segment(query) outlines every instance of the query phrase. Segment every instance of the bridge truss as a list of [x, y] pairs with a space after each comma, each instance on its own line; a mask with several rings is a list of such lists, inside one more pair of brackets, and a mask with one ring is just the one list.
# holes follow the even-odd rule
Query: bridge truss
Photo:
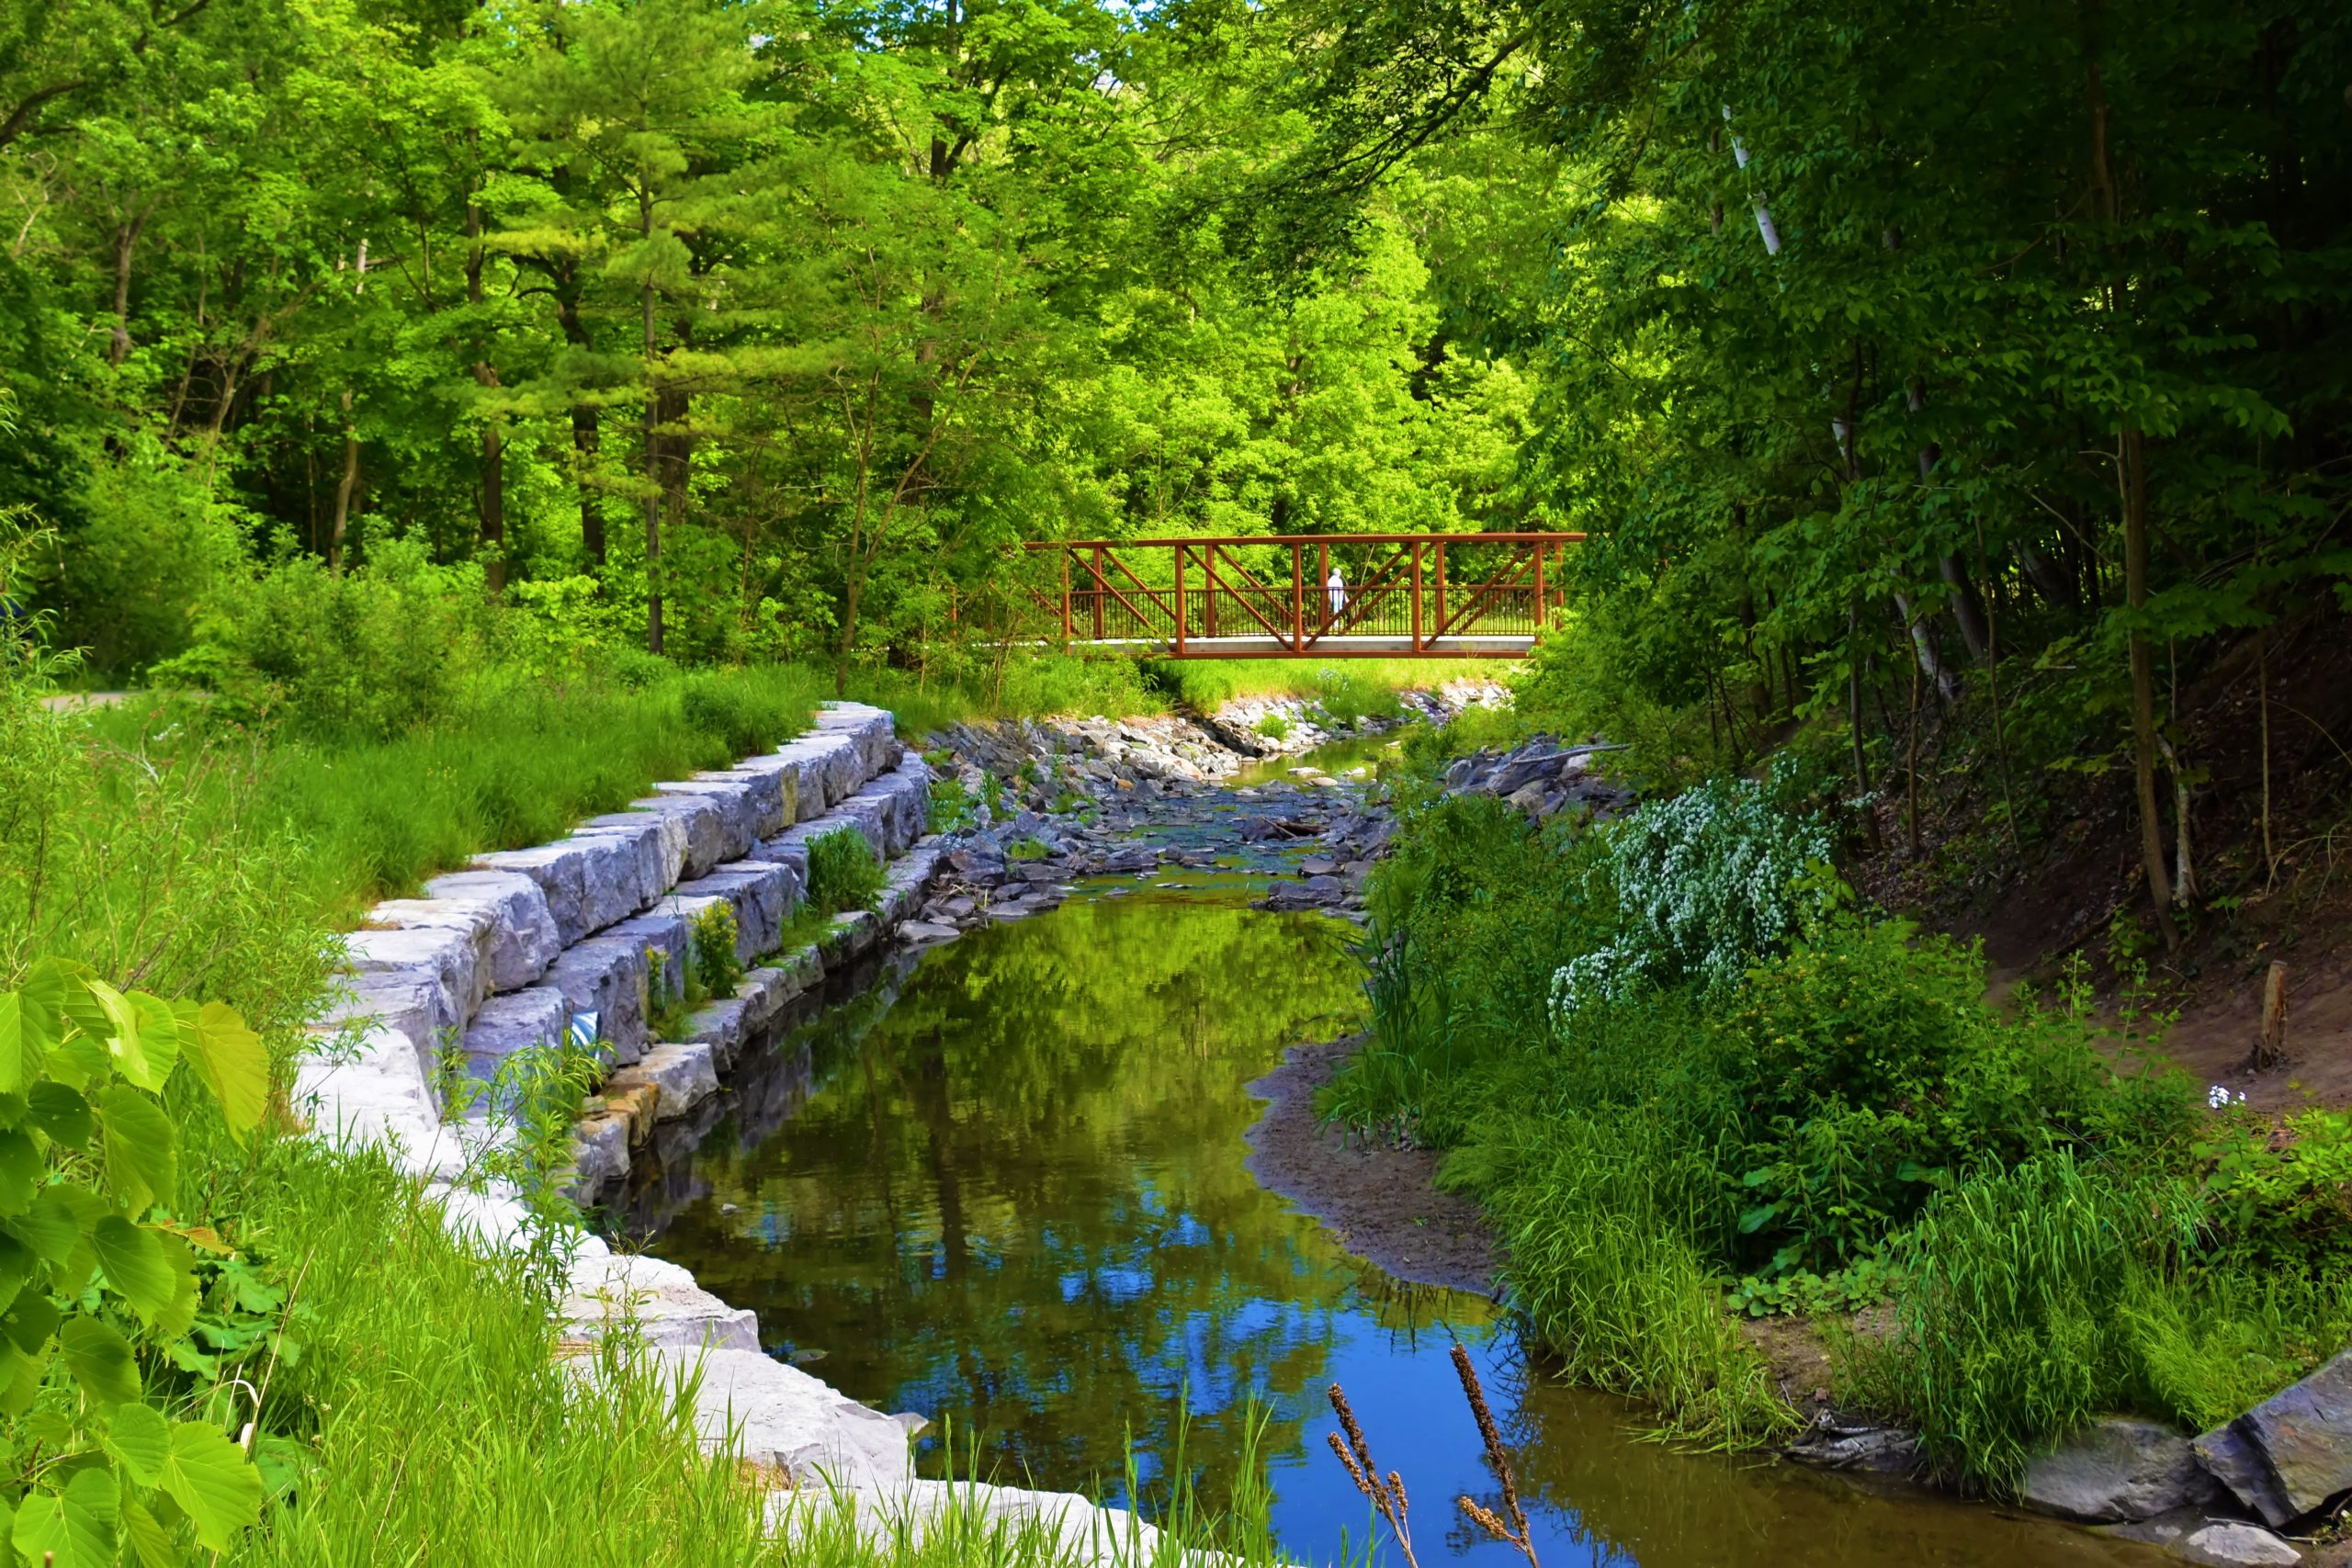
[[[1179, 659], [1451, 657], [1513, 657], [1526, 654], [1561, 600], [1555, 561], [1581, 533], [1426, 534], [1251, 536], [1029, 543], [1033, 568], [1024, 585], [1030, 599], [1053, 620], [1055, 636], [1066, 645], [1119, 648]], [[1344, 586], [1329, 586], [1335, 567]]]

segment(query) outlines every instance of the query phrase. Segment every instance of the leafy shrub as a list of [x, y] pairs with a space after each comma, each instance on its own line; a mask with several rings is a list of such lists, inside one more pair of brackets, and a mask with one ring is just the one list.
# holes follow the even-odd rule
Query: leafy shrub
[[475, 566], [435, 567], [416, 542], [386, 541], [366, 568], [335, 573], [313, 558], [294, 557], [244, 579], [224, 579], [213, 601], [195, 608], [196, 640], [185, 652], [158, 665], [152, 675], [158, 685], [193, 684], [214, 693], [216, 717], [241, 722], [273, 721], [305, 739], [381, 739], [447, 714], [459, 700], [467, 674], [491, 662], [494, 622]]
[[1263, 714], [1253, 727], [1255, 733], [1279, 743], [1287, 741], [1296, 728], [1289, 714], [1275, 708]]
[[691, 935], [695, 982], [707, 997], [732, 997], [744, 974], [739, 953], [739, 931], [732, 907], [722, 899], [707, 907], [694, 921]]
[[1364, 675], [1327, 666], [1317, 671], [1315, 680], [1316, 704], [1330, 722], [1331, 728], [1352, 728], [1370, 718], [1393, 718], [1400, 712], [1400, 705], [1394, 690]]
[[1737, 984], [1755, 957], [1777, 952], [1804, 926], [1839, 903], [1843, 892], [1828, 864], [1834, 845], [1819, 821], [1789, 815], [1773, 805], [1770, 786], [1749, 780], [1714, 780], [1664, 801], [1652, 802], [1600, 830], [1618, 915], [1617, 928], [1608, 942], [1562, 965], [1552, 1004], [1555, 1024], [1566, 1028], [1578, 1008], [1596, 996], [1622, 999], [1645, 987], [1692, 983], [1717, 991]]
[[237, 1134], [252, 1134], [266, 1109], [270, 1068], [262, 1044], [225, 1006], [174, 1005], [143, 991], [119, 992], [77, 964], [43, 958], [0, 1001], [0, 1223], [11, 1302], [0, 1325], [8, 1392], [0, 1401], [10, 1479], [0, 1486], [0, 1518], [18, 1553], [72, 1563], [114, 1561], [118, 1534], [146, 1562], [185, 1559], [191, 1545], [218, 1553], [259, 1517], [264, 1487], [248, 1454], [220, 1426], [239, 1414], [223, 1400], [205, 1418], [171, 1421], [147, 1396], [185, 1393], [174, 1366], [206, 1363], [207, 1345], [189, 1339], [199, 1320], [198, 1252], [225, 1253], [192, 1193], [181, 1201], [179, 1122], [163, 1095], [178, 1065]]
[[831, 913], [872, 908], [885, 883], [884, 871], [867, 839], [854, 828], [843, 827], [813, 836], [808, 841], [808, 902], [816, 908]]
[[2267, 1122], [2239, 1111], [2220, 1116], [2210, 1132], [2192, 1145], [2192, 1155], [2207, 1169], [2207, 1196], [2229, 1257], [2265, 1272], [2304, 1277], [2352, 1271], [2352, 1112], [2314, 1109], [2286, 1119], [2284, 1140], [2276, 1139]]
[[685, 675], [679, 687], [682, 717], [692, 731], [718, 739], [734, 761], [769, 750], [804, 721], [807, 709], [801, 694], [786, 683], [761, 680], [737, 671], [699, 671]]

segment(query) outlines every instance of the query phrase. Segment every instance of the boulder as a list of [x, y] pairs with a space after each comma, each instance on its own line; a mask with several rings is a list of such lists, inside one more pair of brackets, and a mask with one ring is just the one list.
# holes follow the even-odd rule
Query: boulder
[[629, 856], [629, 886], [634, 895], [631, 911], [648, 907], [684, 874], [688, 854], [688, 826], [684, 818], [672, 814], [631, 810], [591, 818], [574, 830], [575, 839], [606, 838], [625, 845]]
[[808, 735], [786, 743], [778, 752], [776, 763], [771, 765], [766, 759], [747, 760], [743, 766], [763, 768], [773, 765], [790, 770], [797, 783], [797, 821], [805, 821], [823, 814], [861, 787], [868, 776], [855, 738], [844, 734], [820, 734]]
[[528, 1051], [551, 1049], [561, 1042], [572, 1010], [560, 988], [548, 986], [528, 987], [490, 998], [478, 1012], [463, 1038], [465, 1075], [470, 1085], [462, 1096], [463, 1103], [446, 1108], [451, 1116], [480, 1120], [503, 1108], [492, 1105], [489, 1086], [513, 1057]]
[[560, 1312], [567, 1337], [594, 1340], [617, 1331], [633, 1332], [645, 1345], [690, 1351], [705, 1349], [759, 1352], [756, 1315], [748, 1309], [734, 1308], [699, 1288], [691, 1273], [678, 1265], [647, 1256], [607, 1253], [576, 1261], [571, 1268]]
[[361, 930], [345, 939], [345, 957], [350, 973], [358, 979], [426, 987], [430, 1025], [435, 1032], [462, 1029], [489, 989], [488, 965], [483, 962], [487, 925], [469, 920], [457, 925]]
[[307, 1054], [298, 1058], [291, 1106], [330, 1146], [421, 1149], [430, 1144], [440, 1124], [433, 1095], [410, 1038], [396, 1029], [379, 1024], [340, 1049]]
[[711, 900], [723, 900], [729, 906], [737, 929], [737, 956], [745, 966], [776, 949], [785, 925], [802, 900], [802, 879], [790, 866], [777, 863], [738, 861], [720, 866], [707, 875], [680, 885], [661, 908], [695, 919]]
[[640, 1059], [649, 1038], [646, 1011], [653, 973], [649, 953], [662, 955], [662, 987], [666, 993], [677, 993], [683, 986], [687, 925], [681, 916], [657, 914], [632, 918], [568, 949], [548, 972], [546, 985], [560, 992], [571, 1012], [597, 1014], [599, 1038], [608, 1045], [614, 1065], [628, 1066]]
[[715, 1049], [707, 1041], [654, 1044], [639, 1063], [616, 1072], [605, 1085], [606, 1100], [648, 1087], [658, 1093], [653, 1113], [659, 1121], [680, 1118], [718, 1092]]
[[[660, 792], [630, 802], [628, 812], [672, 818], [681, 829], [684, 850], [677, 876], [686, 878], [702, 876], [725, 860], [740, 857], [748, 846], [730, 842], [729, 822], [717, 799], [695, 792]], [[599, 818], [583, 826], [594, 826], [608, 819]]]
[[433, 878], [424, 886], [429, 899], [436, 902], [478, 904], [489, 909], [494, 929], [488, 953], [492, 991], [506, 991], [531, 984], [539, 977], [563, 947], [542, 889], [529, 877], [510, 872], [466, 871]]
[[2154, 1422], [2109, 1416], [2096, 1422], [2029, 1466], [2019, 1487], [2020, 1500], [2038, 1510], [2084, 1521], [2116, 1522], [2145, 1519], [2183, 1506], [2206, 1502], [2219, 1495], [2219, 1487], [2199, 1461], [2188, 1439]]
[[827, 1484], [868, 1493], [904, 1484], [910, 1466], [906, 1430], [889, 1416], [850, 1400], [808, 1373], [753, 1350], [651, 1347], [647, 1353], [673, 1383], [682, 1383], [700, 1367], [693, 1420], [706, 1450], [729, 1450], [745, 1461], [824, 1493]]
[[814, 717], [814, 728], [820, 735], [842, 735], [851, 738], [857, 747], [865, 776], [870, 778], [897, 765], [902, 750], [896, 738], [893, 715], [888, 710], [854, 702], [834, 702], [824, 705]]
[[620, 835], [577, 835], [549, 844], [480, 855], [472, 863], [476, 869], [516, 873], [539, 885], [561, 946], [568, 948], [645, 907], [670, 885], [654, 881], [659, 861], [649, 865], [638, 852], [639, 845]]
[[563, 1184], [564, 1190], [582, 1208], [590, 1206], [602, 1188], [627, 1176], [630, 1168], [628, 1119], [621, 1114], [602, 1113], [585, 1117], [574, 1126], [571, 1147], [572, 1180]]
[[781, 777], [778, 773], [752, 771], [729, 771], [698, 773], [689, 780], [656, 783], [655, 795], [695, 797], [707, 801], [719, 812], [720, 862], [741, 858], [761, 838], [789, 825], [783, 804]]
[[2239, 1499], [2275, 1528], [2324, 1508], [2332, 1499], [2352, 1488], [2352, 1352], [2346, 1351], [2301, 1381], [2197, 1441], [2197, 1451], [2208, 1467]]
[[2210, 1565], [2213, 1568], [2281, 1568], [2301, 1562], [2302, 1552], [2273, 1532], [2255, 1525], [2235, 1521], [2214, 1521], [2190, 1532], [2170, 1550], [2191, 1563]]

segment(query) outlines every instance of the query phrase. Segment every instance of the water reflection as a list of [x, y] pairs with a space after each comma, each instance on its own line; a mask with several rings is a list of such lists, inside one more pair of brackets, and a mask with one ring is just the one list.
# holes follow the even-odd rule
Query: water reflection
[[1144, 1482], [1159, 1481], [1176, 1450], [1180, 1400], [1193, 1412], [1182, 1451], [1214, 1501], [1230, 1481], [1251, 1401], [1271, 1414], [1263, 1446], [1283, 1538], [1300, 1561], [1326, 1561], [1365, 1538], [1368, 1508], [1326, 1450], [1328, 1382], [1344, 1382], [1383, 1464], [1406, 1473], [1422, 1560], [1515, 1561], [1511, 1549], [1469, 1537], [1452, 1499], [1493, 1491], [1447, 1353], [1456, 1336], [1473, 1347], [1514, 1446], [1546, 1568], [1573, 1564], [2055, 1564], [2152, 1561], [2079, 1532], [1722, 1458], [1695, 1458], [1633, 1440], [1634, 1407], [1551, 1383], [1529, 1366], [1485, 1299], [1397, 1283], [1361, 1265], [1243, 1171], [1243, 1134], [1259, 1111], [1244, 1089], [1292, 1042], [1335, 1033], [1360, 1010], [1359, 972], [1335, 923], [1249, 911], [1233, 894], [1155, 892], [1074, 902], [1055, 914], [972, 935], [928, 955], [889, 999], [831, 1012], [777, 1048], [792, 1069], [790, 1120], [772, 1122], [755, 1084], [743, 1096], [741, 1128], [721, 1122], [640, 1217], [662, 1227], [653, 1249], [694, 1268], [707, 1288], [757, 1313], [771, 1352], [821, 1362], [828, 1382], [870, 1404], [944, 1418], [1001, 1478], [1120, 1496], [1130, 1450]]

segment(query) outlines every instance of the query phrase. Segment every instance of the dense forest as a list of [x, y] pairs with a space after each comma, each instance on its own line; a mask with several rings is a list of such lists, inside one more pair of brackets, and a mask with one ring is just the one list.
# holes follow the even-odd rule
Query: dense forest
[[[240, 667], [293, 662], [318, 575], [358, 567], [438, 596], [501, 597], [552, 637], [634, 643], [685, 660], [799, 660], [948, 671], [1019, 611], [1016, 540], [1158, 533], [1566, 526], [1587, 530], [1579, 649], [1559, 648], [1579, 718], [1639, 728], [1629, 704], [1707, 721], [1704, 761], [1752, 759], [1803, 714], [1841, 728], [1858, 790], [1902, 770], [1916, 846], [1921, 723], [1974, 687], [1986, 807], [2013, 849], [2041, 829], [2019, 772], [2115, 773], [2162, 934], [2211, 874], [2199, 840], [2268, 831], [2274, 754], [2327, 756], [2326, 679], [2274, 716], [2271, 667], [2309, 654], [2344, 607], [2351, 37], [2335, 6], [1507, 4], [729, 4], [680, 0], [608, 6], [46, 0], [12, 8], [0, 62], [0, 500], [56, 533], [40, 598], [100, 674], [218, 683]], [[2212, 676], [2256, 721], [2200, 729]]]

